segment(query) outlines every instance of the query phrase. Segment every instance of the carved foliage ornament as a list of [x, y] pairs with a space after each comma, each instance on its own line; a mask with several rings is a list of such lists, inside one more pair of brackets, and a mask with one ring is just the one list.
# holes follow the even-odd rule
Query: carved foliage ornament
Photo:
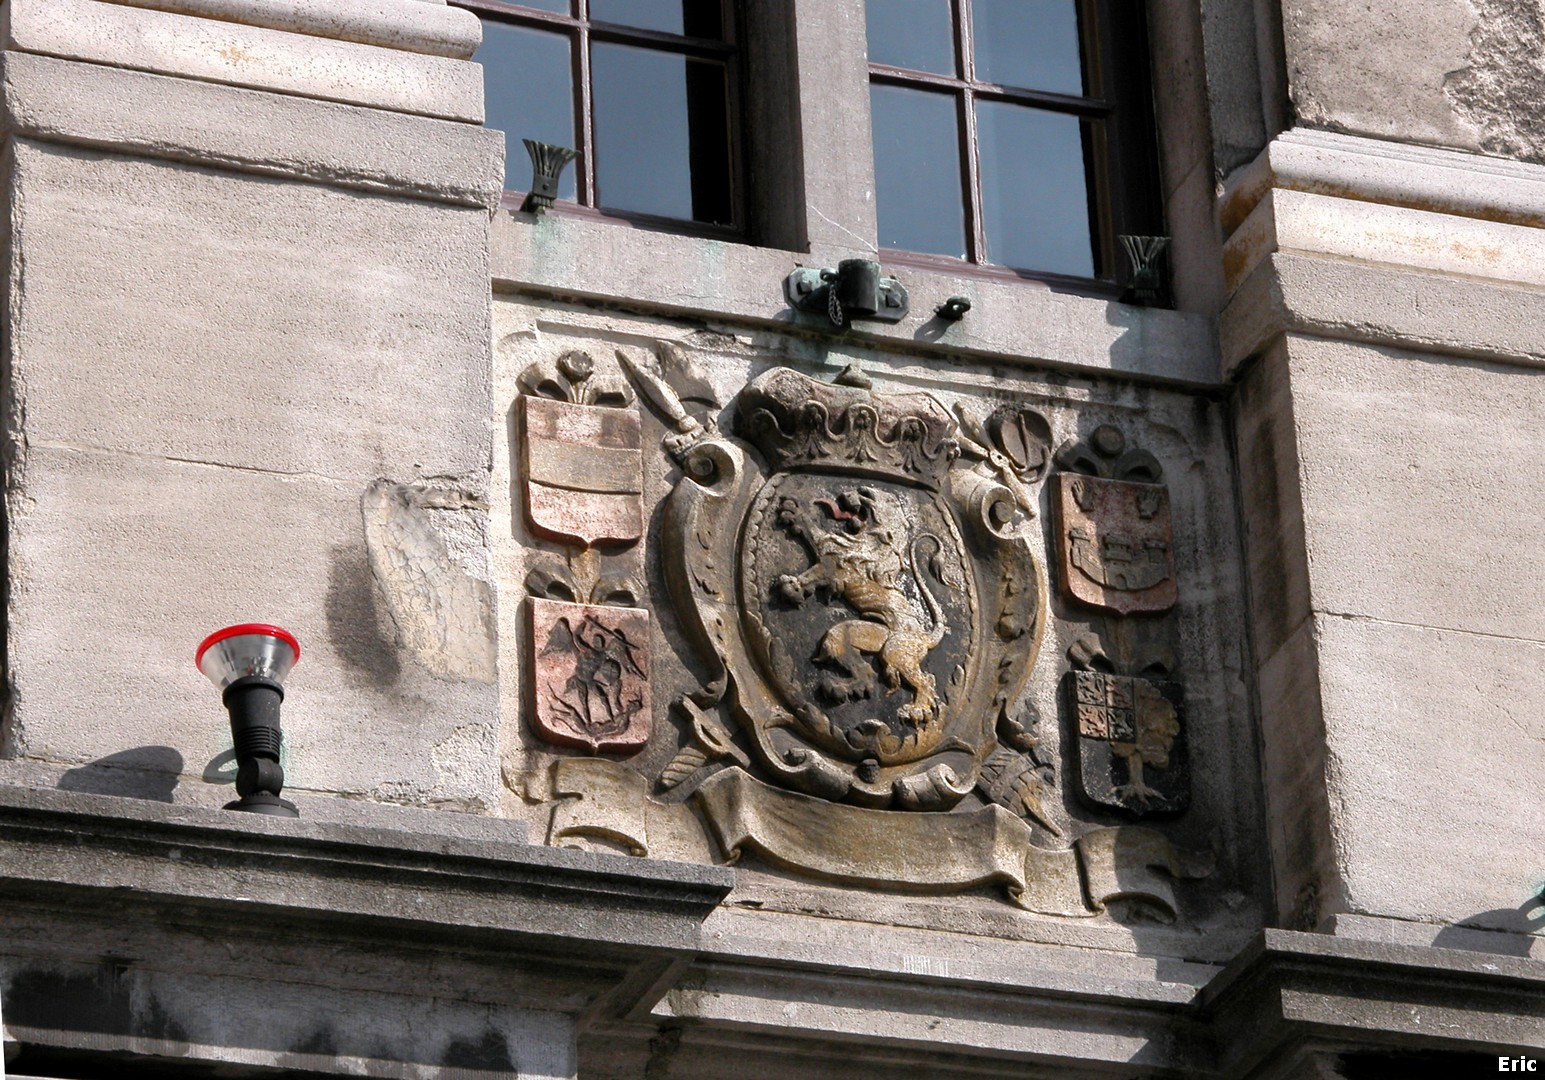
[[[954, 805], [983, 778], [983, 766], [999, 747], [997, 731], [1007, 705], [1018, 699], [1040, 643], [1045, 617], [1044, 577], [1029, 544], [1013, 526], [1020, 500], [998, 477], [963, 462], [954, 420], [933, 396], [917, 393], [879, 396], [864, 385], [825, 385], [789, 369], [772, 369], [743, 389], [734, 406], [735, 439], [707, 429], [679, 432], [671, 446], [685, 473], [666, 503], [663, 540], [669, 585], [717, 676], [690, 707], [700, 712], [725, 700], [763, 776], [796, 792], [877, 809], [942, 810]], [[995, 760], [993, 781], [1006, 770]]]

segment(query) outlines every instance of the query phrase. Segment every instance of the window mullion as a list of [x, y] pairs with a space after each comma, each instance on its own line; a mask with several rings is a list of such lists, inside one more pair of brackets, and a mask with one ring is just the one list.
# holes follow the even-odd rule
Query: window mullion
[[575, 90], [580, 126], [580, 142], [581, 157], [579, 163], [580, 177], [583, 189], [578, 200], [583, 205], [594, 207], [599, 206], [595, 184], [595, 143], [592, 110], [590, 41], [588, 27], [588, 0], [579, 0], [581, 20], [575, 44], [577, 48]]
[[971, 0], [954, 0], [956, 7], [955, 29], [959, 74], [967, 83], [959, 95], [961, 145], [967, 233], [968, 260], [982, 264], [988, 260], [980, 180], [980, 169], [975, 95], [970, 86], [975, 77], [971, 21]]

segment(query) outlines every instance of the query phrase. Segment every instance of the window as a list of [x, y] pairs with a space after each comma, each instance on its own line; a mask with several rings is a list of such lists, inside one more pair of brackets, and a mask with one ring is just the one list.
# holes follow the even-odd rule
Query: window
[[868, 0], [867, 25], [880, 247], [901, 252], [1003, 267], [1038, 277], [1114, 281], [1118, 274], [1117, 234], [1160, 232], [1143, 7], [1139, 0]]
[[473, 59], [484, 65], [487, 125], [507, 132], [506, 187], [521, 188], [531, 172], [522, 138], [577, 148], [581, 156], [564, 173], [559, 199], [625, 217], [696, 223], [704, 232], [744, 233], [745, 213], [735, 124], [739, 64], [732, 4], [723, 0], [455, 0], [482, 18], [485, 41]]

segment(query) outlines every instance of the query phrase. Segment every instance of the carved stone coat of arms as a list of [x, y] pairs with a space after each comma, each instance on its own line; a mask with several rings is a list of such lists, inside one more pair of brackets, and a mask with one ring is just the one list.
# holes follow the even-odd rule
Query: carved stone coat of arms
[[678, 486], [666, 506], [667, 562], [680, 609], [693, 612], [707, 654], [715, 658], [735, 716], [763, 768], [779, 785], [823, 798], [878, 809], [938, 810], [952, 806], [971, 790], [997, 744], [996, 730], [1006, 704], [1017, 699], [1040, 643], [1045, 599], [1041, 571], [1027, 543], [1004, 525], [1013, 515], [1014, 493], [978, 470], [962, 467], [954, 420], [932, 396], [918, 393], [878, 396], [864, 386], [819, 383], [791, 369], [773, 369], [746, 386], [735, 402], [735, 439], [717, 437], [683, 442], [680, 460], [692, 481]]
[[[1035, 484], [1049, 465], [1050, 425], [1023, 402], [959, 402], [954, 417], [927, 392], [876, 392], [855, 367], [826, 384], [789, 368], [768, 369], [742, 388], [722, 418], [692, 415], [668, 374], [690, 370], [680, 347], [660, 341], [658, 373], [618, 351], [619, 363], [669, 427], [662, 446], [679, 468], [654, 533], [668, 601], [698, 661], [697, 684], [672, 702], [674, 756], [656, 774], [598, 758], [562, 757], [552, 765], [554, 842], [594, 838], [644, 854], [655, 836], [705, 827], [727, 862], [747, 854], [797, 876], [861, 887], [944, 895], [1000, 885], [1012, 903], [1043, 914], [1092, 917], [1113, 898], [1142, 899], [1166, 920], [1176, 913], [1171, 880], [1208, 873], [1209, 859], [1179, 852], [1156, 830], [1135, 826], [1089, 828], [1070, 838], [1057, 808], [1053, 764], [1040, 756], [1034, 709], [1024, 698], [1047, 619], [1047, 584], [1037, 548]], [[647, 632], [614, 608], [592, 625], [582, 620], [604, 609], [533, 605], [533, 641], [548, 641], [554, 663], [545, 683], [551, 742], [579, 745], [598, 717], [634, 716], [649, 672], [645, 657], [628, 649]], [[1134, 744], [1149, 771], [1105, 769], [1122, 805], [1167, 787], [1177, 758], [1160, 761], [1154, 737], [1171, 738], [1163, 711], [1145, 698], [1128, 731], [1111, 702], [1139, 688], [1128, 682], [1082, 688], [1104, 694], [1088, 722], [1103, 721], [1105, 760]], [[551, 601], [559, 584], [527, 583]]]

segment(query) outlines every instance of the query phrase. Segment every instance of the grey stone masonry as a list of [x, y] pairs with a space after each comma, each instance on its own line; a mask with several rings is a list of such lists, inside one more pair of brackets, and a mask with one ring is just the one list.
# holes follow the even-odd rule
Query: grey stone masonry
[[0, 978], [8, 1049], [24, 1051], [18, 1063], [62, 1061], [74, 1052], [126, 1051], [144, 1057], [392, 1075], [405, 1066], [470, 1068], [466, 1075], [574, 1076], [576, 1022], [590, 1010], [633, 1008], [664, 972], [696, 953], [701, 920], [730, 889], [730, 870], [529, 846], [514, 823], [449, 814], [379, 815], [374, 826], [282, 820], [65, 792], [0, 787], [0, 897], [7, 931], [0, 947]]

